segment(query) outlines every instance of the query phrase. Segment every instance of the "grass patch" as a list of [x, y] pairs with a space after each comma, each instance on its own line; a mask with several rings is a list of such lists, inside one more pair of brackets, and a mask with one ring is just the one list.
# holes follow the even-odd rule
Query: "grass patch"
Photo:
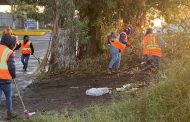
[[[158, 85], [149, 87], [144, 94], [140, 93], [141, 97], [137, 99], [127, 99], [121, 102], [112, 103], [111, 105], [103, 106], [95, 106], [71, 113], [71, 115], [66, 113], [62, 114], [62, 115], [57, 113], [40, 115], [33, 118], [30, 122], [86, 122], [186, 122], [190, 121], [190, 95], [189, 97], [190, 91], [190, 87], [189, 80], [183, 81], [183, 78], [178, 77], [178, 79], [172, 80], [167, 79], [167, 81], [164, 81]], [[15, 122], [20, 122], [20, 120], [15, 120]], [[188, 75], [188, 80], [190, 77]]]
[[35, 31], [15, 31], [13, 32], [17, 35], [23, 35], [36, 36], [41, 36], [45, 34], [45, 32]]
[[[34, 36], [41, 36], [45, 34], [47, 32], [51, 32], [51, 30], [49, 29], [38, 29], [40, 30], [33, 29], [29, 29], [26, 31], [23, 29], [17, 29], [12, 31], [17, 35], [21, 35], [21, 36], [25, 35]], [[4, 33], [3, 32], [3, 29], [0, 29], [0, 34]]]

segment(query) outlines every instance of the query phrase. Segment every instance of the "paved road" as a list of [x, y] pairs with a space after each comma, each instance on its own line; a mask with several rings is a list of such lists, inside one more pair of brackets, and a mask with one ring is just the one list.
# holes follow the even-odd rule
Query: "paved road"
[[[20, 60], [21, 55], [19, 50], [14, 52], [16, 52], [15, 64], [16, 62], [16, 72], [17, 76], [15, 80], [16, 81], [19, 88], [22, 93], [26, 87], [30, 84], [31, 84], [33, 79], [33, 75], [32, 75], [35, 71], [36, 70], [38, 65], [38, 61], [34, 58], [34, 56], [30, 56], [29, 64], [28, 67], [28, 71], [26, 72], [23, 71], [23, 66]], [[32, 41], [34, 47], [35, 53], [34, 51], [35, 56], [41, 58], [42, 59], [47, 50], [48, 45], [50, 38], [50, 33], [45, 34], [47, 35], [41, 36], [30, 36], [30, 40]], [[13, 94], [14, 96], [18, 96], [16, 89], [13, 84], [13, 89], [14, 93]], [[5, 114], [1, 113], [0, 113], [0, 122], [1, 122], [2, 118]], [[23, 36], [19, 36], [19, 40], [22, 40], [23, 38]], [[2, 99], [4, 101], [5, 99], [4, 95]], [[4, 103], [3, 101], [4, 107], [5, 105], [5, 101]], [[1, 36], [0, 38], [1, 40]]]
[[[32, 75], [35, 71], [38, 65], [38, 61], [34, 58], [35, 57], [31, 55], [30, 58], [27, 72], [24, 72], [23, 70], [23, 66], [20, 60], [21, 55], [19, 50], [14, 52], [16, 52], [15, 64], [16, 62], [16, 70], [17, 78], [15, 80], [17, 83], [20, 89], [23, 89], [27, 87], [25, 86], [28, 86], [32, 81], [32, 77], [33, 77]], [[30, 40], [32, 41], [34, 47], [35, 53], [34, 51], [35, 56], [40, 58], [42, 59], [47, 50], [48, 45], [50, 38], [50, 33], [48, 33], [43, 36], [30, 36]], [[19, 36], [19, 40], [22, 40], [23, 38], [23, 36]], [[14, 91], [15, 93], [15, 90]]]
[[[23, 89], [24, 88], [32, 82], [32, 78], [31, 77], [32, 75], [35, 71], [38, 65], [38, 61], [36, 60], [34, 56], [31, 55], [30, 58], [28, 67], [27, 72], [24, 72], [23, 70], [23, 66], [20, 60], [20, 56], [21, 56], [19, 49], [17, 52], [16, 50], [16, 70], [17, 78], [15, 79], [18, 84], [19, 88]], [[30, 40], [32, 41], [34, 48], [35, 52], [34, 53], [35, 56], [40, 58], [42, 59], [47, 50], [48, 45], [50, 38], [50, 33], [45, 34], [47, 35], [41, 36], [30, 36]], [[22, 40], [23, 36], [22, 36], [18, 38], [20, 39], [18, 40]]]

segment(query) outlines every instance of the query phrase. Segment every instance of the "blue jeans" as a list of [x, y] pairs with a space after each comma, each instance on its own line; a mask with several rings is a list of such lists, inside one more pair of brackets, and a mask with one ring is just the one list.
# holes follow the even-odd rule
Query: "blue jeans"
[[22, 55], [21, 57], [21, 61], [23, 65], [23, 69], [27, 69], [28, 66], [28, 62], [30, 55]]
[[11, 112], [12, 110], [12, 87], [11, 83], [8, 84], [0, 85], [0, 102], [1, 104], [2, 93], [4, 92], [6, 99], [6, 104], [7, 112]]
[[145, 57], [147, 57], [146, 62], [144, 66], [144, 70], [145, 68], [143, 75], [144, 73], [144, 81], [147, 82], [150, 80], [150, 76], [154, 76], [154, 78], [158, 83], [160, 78], [159, 76], [159, 72], [160, 62], [160, 57], [159, 56], [149, 55], [150, 56], [146, 55]]
[[112, 68], [114, 64], [117, 70], [120, 68], [121, 54], [119, 51], [120, 50], [111, 45], [110, 50], [112, 55], [111, 62], [110, 60], [108, 68], [111, 69], [112, 69]]
[[153, 62], [155, 66], [159, 69], [160, 65], [160, 57], [158, 56], [152, 56]]

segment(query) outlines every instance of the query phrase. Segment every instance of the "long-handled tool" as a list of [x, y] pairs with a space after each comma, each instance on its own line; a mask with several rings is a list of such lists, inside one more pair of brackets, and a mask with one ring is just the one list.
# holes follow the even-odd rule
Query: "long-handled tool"
[[[34, 57], [38, 62], [38, 64], [42, 63], [40, 62], [40, 58], [38, 58], [33, 54], [32, 54]], [[26, 49], [29, 51], [31, 50]]]
[[41, 62], [39, 58], [37, 58], [33, 53], [33, 57], [34, 56], [36, 60], [38, 60], [39, 65]]
[[13, 78], [13, 81], [14, 83], [19, 97], [23, 107], [24, 113], [23, 119], [26, 119], [24, 120], [29, 119], [30, 119], [31, 116], [29, 112], [27, 111], [24, 103], [19, 90], [17, 84], [15, 80]]

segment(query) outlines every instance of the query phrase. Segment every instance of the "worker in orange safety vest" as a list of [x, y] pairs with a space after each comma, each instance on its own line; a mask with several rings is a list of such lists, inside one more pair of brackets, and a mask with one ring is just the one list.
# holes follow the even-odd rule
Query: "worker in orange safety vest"
[[[12, 84], [12, 79], [16, 78], [16, 69], [13, 50], [15, 48], [16, 42], [16, 38], [11, 36], [12, 35], [7, 34], [3, 34], [1, 39], [0, 46], [0, 105], [1, 103], [2, 93], [4, 93], [6, 98], [7, 117], [7, 120], [9, 120], [16, 117], [18, 115], [14, 113], [13, 114], [12, 105], [12, 87], [11, 82]], [[0, 110], [2, 110], [1, 107]]]
[[21, 46], [21, 52], [22, 56], [21, 57], [21, 61], [23, 65], [23, 70], [26, 71], [27, 71], [28, 63], [30, 56], [31, 55], [35, 54], [34, 53], [34, 50], [32, 42], [29, 40], [29, 36], [28, 35], [24, 35], [23, 39], [20, 43], [15, 49], [16, 50], [20, 48]]
[[166, 43], [160, 38], [158, 34], [154, 34], [152, 28], [148, 28], [144, 37], [143, 42], [143, 59], [145, 60], [143, 64], [144, 64], [145, 68], [144, 66], [145, 77], [144, 81], [147, 82], [148, 80], [149, 79], [145, 76], [149, 73], [146, 73], [152, 69], [154, 69], [154, 71], [158, 74], [160, 63], [160, 59], [162, 55], [161, 50], [161, 46], [165, 45]]
[[108, 74], [112, 74], [112, 70], [114, 65], [115, 65], [116, 73], [119, 73], [120, 69], [121, 53], [122, 52], [124, 51], [126, 46], [128, 46], [127, 34], [128, 36], [131, 32], [131, 29], [129, 28], [127, 28], [123, 30], [125, 31], [123, 32], [119, 35], [116, 33], [112, 32], [109, 39], [108, 39], [110, 43], [111, 44], [110, 49], [112, 56], [110, 63], [109, 61], [108, 70]]

